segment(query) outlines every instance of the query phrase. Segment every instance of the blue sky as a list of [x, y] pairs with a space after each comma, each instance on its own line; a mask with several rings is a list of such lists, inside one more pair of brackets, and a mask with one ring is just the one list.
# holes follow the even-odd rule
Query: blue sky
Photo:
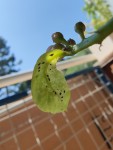
[[88, 22], [88, 18], [86, 13], [82, 10], [84, 5], [84, 1], [82, 0], [77, 1], [75, 0], [55, 0], [57, 1], [51, 0], [0, 0], [0, 36], [1, 36], [7, 41], [7, 45], [9, 45], [11, 53], [14, 53], [16, 57], [17, 61], [22, 59], [23, 63], [20, 66], [21, 71], [23, 71], [32, 70], [37, 60], [41, 54], [45, 52], [48, 46], [53, 44], [51, 38], [52, 33], [56, 32], [57, 31], [62, 32], [64, 36], [66, 39], [73, 38], [78, 42], [79, 41], [79, 37], [74, 31], [74, 24], [79, 21]]

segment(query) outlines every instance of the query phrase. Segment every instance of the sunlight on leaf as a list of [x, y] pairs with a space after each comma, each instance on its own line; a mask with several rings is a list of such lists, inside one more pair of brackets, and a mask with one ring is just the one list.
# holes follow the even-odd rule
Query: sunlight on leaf
[[62, 112], [67, 110], [68, 105], [70, 97], [70, 92], [66, 81], [62, 72], [56, 69], [56, 64], [59, 59], [64, 57], [66, 54], [66, 52], [58, 49], [56, 49], [49, 52], [44, 53], [38, 60], [34, 68], [32, 80], [31, 87], [33, 99], [39, 109], [45, 112], [56, 113]]

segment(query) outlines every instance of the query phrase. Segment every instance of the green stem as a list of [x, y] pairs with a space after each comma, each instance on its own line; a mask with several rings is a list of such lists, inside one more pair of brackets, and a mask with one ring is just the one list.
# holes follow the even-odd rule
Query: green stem
[[113, 18], [111, 18], [106, 24], [101, 27], [91, 36], [83, 40], [83, 41], [76, 45], [74, 45], [71, 47], [72, 51], [71, 50], [69, 55], [73, 55], [89, 47], [90, 46], [94, 45], [95, 44], [101, 44], [104, 39], [113, 32]]

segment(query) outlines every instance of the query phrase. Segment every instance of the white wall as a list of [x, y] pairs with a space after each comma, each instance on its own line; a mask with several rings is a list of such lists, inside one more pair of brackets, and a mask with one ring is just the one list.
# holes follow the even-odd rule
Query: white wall
[[[113, 59], [113, 34], [112, 34], [106, 38], [102, 43], [102, 44], [101, 48], [100, 45], [98, 44], [96, 44], [90, 47], [90, 50], [94, 55], [97, 59], [99, 63], [99, 65], [103, 66], [108, 62]], [[100, 51], [99, 48], [99, 46], [100, 47]]]

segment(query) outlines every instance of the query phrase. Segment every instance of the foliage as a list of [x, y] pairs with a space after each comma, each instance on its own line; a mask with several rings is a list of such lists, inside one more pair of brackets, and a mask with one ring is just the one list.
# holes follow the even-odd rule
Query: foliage
[[113, 15], [110, 9], [110, 6], [106, 0], [83, 0], [85, 1], [85, 5], [84, 10], [87, 12], [91, 19], [91, 22], [95, 29], [98, 29], [100, 27], [110, 19]]
[[37, 104], [38, 108], [45, 112], [56, 113], [66, 111], [69, 102], [70, 96], [70, 92], [68, 86], [64, 77], [63, 73], [56, 69], [56, 64], [59, 58], [61, 58], [65, 56], [66, 54], [66, 52], [61, 50], [56, 49], [49, 52], [44, 53], [38, 60], [36, 64], [33, 72], [32, 83], [31, 85], [32, 89], [32, 94], [34, 102]]
[[14, 54], [10, 54], [10, 47], [7, 46], [6, 41], [2, 38], [0, 38], [0, 76], [1, 76], [12, 73], [13, 72], [18, 72], [18, 69], [15, 68], [17, 65], [21, 63], [21, 62], [20, 60], [17, 64], [15, 61], [16, 61]]
[[[16, 60], [15, 55], [10, 53], [10, 48], [11, 47], [7, 46], [7, 42], [1, 37], [0, 38], [0, 76], [9, 75], [7, 74], [15, 73], [19, 71], [19, 68], [16, 67], [22, 63], [22, 61], [20, 61], [16, 62]], [[27, 83], [21, 83], [23, 84], [18, 84], [13, 86], [2, 88], [0, 90], [0, 97], [3, 98], [7, 96], [12, 95], [18, 92], [19, 92], [23, 91], [20, 89], [22, 89], [26, 90], [27, 88]]]

